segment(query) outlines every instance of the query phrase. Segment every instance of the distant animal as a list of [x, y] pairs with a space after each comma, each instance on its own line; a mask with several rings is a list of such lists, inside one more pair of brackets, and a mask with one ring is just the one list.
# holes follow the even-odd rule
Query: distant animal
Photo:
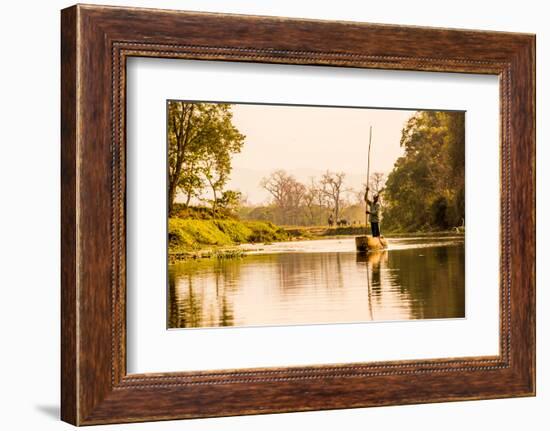
[[349, 224], [348, 220], [344, 219], [341, 219], [337, 221], [337, 225], [340, 227], [345, 226], [349, 226]]
[[454, 229], [456, 232], [457, 233], [464, 233], [465, 231], [465, 221], [463, 217], [462, 221], [462, 225], [460, 226], [454, 227]]

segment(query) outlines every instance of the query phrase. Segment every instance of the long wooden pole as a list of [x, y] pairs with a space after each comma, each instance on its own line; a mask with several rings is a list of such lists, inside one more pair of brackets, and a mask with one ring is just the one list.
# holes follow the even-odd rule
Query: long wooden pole
[[[370, 168], [370, 156], [371, 152], [372, 134], [372, 126], [370, 126], [369, 133], [369, 141], [368, 154], [367, 175], [367, 189], [369, 188]], [[368, 233], [368, 216], [366, 211], [365, 213], [366, 221], [365, 225], [367, 230], [367, 235]], [[366, 197], [365, 202], [366, 205], [368, 206], [367, 200], [368, 196], [368, 192], [367, 190], [365, 197]]]

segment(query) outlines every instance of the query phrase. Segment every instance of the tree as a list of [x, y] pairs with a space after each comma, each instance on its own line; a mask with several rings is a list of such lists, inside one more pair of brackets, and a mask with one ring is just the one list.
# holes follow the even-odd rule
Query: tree
[[188, 207], [192, 198], [199, 198], [201, 195], [205, 187], [205, 182], [201, 175], [201, 171], [197, 167], [198, 161], [191, 160], [187, 163], [187, 167], [181, 172], [179, 181], [178, 181], [177, 185], [181, 191], [185, 194], [186, 198], [185, 202], [185, 206]]
[[262, 179], [260, 185], [271, 194], [273, 200], [276, 205], [282, 208], [291, 208], [299, 205], [305, 192], [305, 186], [297, 181], [295, 177], [282, 170], [277, 170], [268, 176]]
[[202, 161], [202, 172], [213, 194], [212, 205], [213, 210], [215, 211], [219, 194], [227, 182], [232, 168], [231, 163], [231, 156], [236, 153], [240, 152], [245, 138], [232, 124], [232, 113], [230, 109], [230, 105], [225, 104], [219, 105], [215, 105], [209, 104], [216, 107], [217, 111], [215, 116], [216, 120], [212, 125], [212, 139], [208, 139], [205, 143], [205, 154]]
[[227, 182], [230, 170], [230, 164], [228, 164], [224, 157], [218, 158], [217, 154], [207, 154], [202, 165], [202, 171], [211, 190], [213, 197], [211, 201], [212, 203], [212, 209], [215, 214], [218, 200], [218, 194], [226, 183]]
[[[375, 172], [371, 174], [368, 182], [368, 186], [369, 190], [373, 195], [375, 194], [380, 195], [384, 189], [384, 186], [386, 182], [386, 177], [384, 173], [379, 172]], [[362, 205], [362, 206], [366, 205], [365, 198], [367, 186], [366, 182], [360, 190], [355, 192], [355, 197], [358, 203]]]
[[[306, 187], [305, 192], [303, 196], [303, 203], [307, 211], [307, 224], [312, 225], [319, 219], [320, 213], [322, 210], [320, 203], [319, 205], [320, 197], [322, 194], [320, 186], [318, 185], [313, 177], [311, 177], [310, 182]], [[322, 203], [322, 196], [321, 201]]]
[[329, 204], [329, 206], [332, 210], [335, 220], [338, 221], [340, 214], [340, 210], [343, 203], [343, 197], [344, 189], [343, 184], [345, 176], [344, 172], [337, 173], [333, 173], [327, 170], [323, 175], [321, 179], [322, 191]]
[[196, 143], [198, 134], [197, 127], [197, 122], [195, 112], [197, 106], [193, 104], [174, 102], [169, 102], [168, 107], [168, 189], [169, 214], [171, 215], [177, 190], [182, 174], [185, 161], [193, 151], [191, 147]]
[[226, 183], [231, 169], [231, 155], [240, 151], [245, 138], [232, 124], [232, 116], [231, 105], [227, 104], [199, 103], [170, 101], [168, 105], [168, 186], [169, 216], [173, 211], [173, 206], [178, 190], [182, 190], [186, 195], [188, 205], [192, 197], [199, 197], [206, 181], [216, 195]]
[[369, 182], [369, 188], [371, 192], [375, 194], [379, 194], [383, 189], [386, 181], [385, 175], [383, 173], [379, 172], [374, 172], [374, 173], [370, 175]]
[[265, 190], [269, 192], [273, 199], [273, 203], [278, 209], [282, 210], [279, 217], [283, 223], [296, 223], [299, 208], [306, 192], [306, 187], [301, 183], [297, 181], [294, 177], [283, 170], [277, 170], [261, 180], [260, 184]]
[[229, 190], [225, 190], [222, 194], [217, 201], [217, 206], [223, 209], [231, 212], [235, 212], [241, 204], [243, 200], [243, 194], [239, 191]]
[[273, 172], [267, 177], [262, 178], [260, 185], [263, 188], [271, 195], [273, 200], [275, 204], [281, 207], [285, 206], [286, 195], [290, 182], [294, 180], [292, 177], [283, 170], [278, 170]]
[[397, 160], [387, 180], [384, 195], [386, 205], [385, 222], [387, 228], [405, 231], [432, 230], [445, 230], [461, 224], [464, 217], [464, 162], [465, 158], [464, 121], [464, 113], [460, 112], [419, 111], [410, 118], [402, 132], [401, 144], [405, 149], [405, 154]]

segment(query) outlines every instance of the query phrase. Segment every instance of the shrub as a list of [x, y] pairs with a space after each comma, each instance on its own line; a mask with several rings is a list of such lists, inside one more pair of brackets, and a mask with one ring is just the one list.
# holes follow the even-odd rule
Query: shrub
[[287, 240], [289, 235], [282, 229], [269, 222], [249, 221], [244, 222], [233, 219], [209, 220], [169, 218], [168, 234], [170, 253], [178, 253], [186, 251], [198, 250], [205, 247], [222, 246], [229, 246], [249, 242], [269, 242]]
[[251, 230], [251, 234], [248, 239], [249, 242], [266, 242], [283, 241], [288, 239], [288, 235], [285, 230], [277, 226], [270, 222], [251, 221], [242, 222]]
[[215, 223], [210, 220], [196, 220], [172, 218], [169, 221], [169, 242], [171, 246], [193, 249], [197, 249], [204, 245], [217, 246], [225, 246], [232, 245], [232, 241], [230, 237], [218, 229]]
[[241, 222], [236, 220], [226, 219], [228, 220], [217, 220], [212, 222], [217, 226], [220, 231], [227, 235], [232, 241], [238, 244], [250, 241], [249, 237], [250, 238], [253, 233], [251, 229]]

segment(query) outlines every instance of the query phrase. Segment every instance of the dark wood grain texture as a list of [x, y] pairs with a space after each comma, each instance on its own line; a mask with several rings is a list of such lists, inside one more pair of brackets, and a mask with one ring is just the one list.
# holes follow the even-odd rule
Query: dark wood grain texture
[[[372, 406], [535, 395], [535, 187], [534, 96], [535, 39], [533, 35], [320, 21], [91, 6], [75, 6], [62, 11], [62, 155], [62, 419], [75, 425]], [[126, 59], [130, 56], [140, 56], [252, 62], [494, 74], [501, 77], [501, 210], [500, 355], [493, 357], [442, 358], [429, 360], [280, 368], [126, 375], [125, 339], [125, 137]], [[517, 214], [525, 214], [521, 224], [516, 221]]]
[[61, 30], [61, 192], [61, 253], [62, 257], [61, 276], [62, 289], [61, 294], [61, 312], [62, 316], [61, 335], [61, 417], [71, 423], [77, 423], [77, 407], [78, 403], [77, 388], [77, 339], [76, 258], [77, 254], [76, 245], [76, 215], [77, 211], [76, 196], [76, 85], [77, 76], [76, 69], [77, 56], [76, 47], [76, 8], [67, 9], [62, 15]]

